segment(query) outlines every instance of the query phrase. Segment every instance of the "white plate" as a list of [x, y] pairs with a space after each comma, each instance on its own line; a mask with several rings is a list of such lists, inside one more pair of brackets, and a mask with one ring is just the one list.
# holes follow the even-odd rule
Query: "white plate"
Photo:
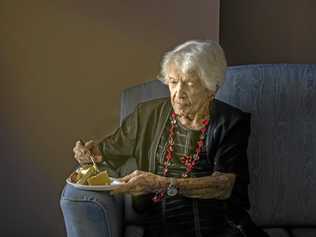
[[66, 182], [76, 188], [84, 190], [102, 191], [112, 190], [124, 183], [120, 181], [119, 181], [115, 178], [111, 178], [110, 176], [110, 178], [112, 181], [113, 182], [109, 185], [84, 185], [71, 182], [70, 178], [68, 178], [67, 177]]

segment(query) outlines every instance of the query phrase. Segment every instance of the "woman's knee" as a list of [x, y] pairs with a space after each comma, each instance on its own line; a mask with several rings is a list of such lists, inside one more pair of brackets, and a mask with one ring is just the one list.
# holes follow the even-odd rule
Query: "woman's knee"
[[[78, 189], [68, 184], [66, 184], [61, 194], [60, 201], [61, 204], [63, 203], [68, 203], [64, 201], [73, 202], [93, 202], [107, 208], [115, 208], [119, 209], [122, 208], [123, 202], [123, 197], [118, 195], [112, 195], [107, 191], [94, 191], [84, 190]], [[62, 208], [64, 207], [61, 205]]]
[[86, 236], [120, 236], [123, 223], [123, 211], [122, 198], [118, 196], [113, 196], [106, 192], [89, 191], [77, 189], [67, 183], [62, 193], [60, 200], [60, 204], [64, 219], [67, 232], [67, 236], [73, 236], [77, 237]]

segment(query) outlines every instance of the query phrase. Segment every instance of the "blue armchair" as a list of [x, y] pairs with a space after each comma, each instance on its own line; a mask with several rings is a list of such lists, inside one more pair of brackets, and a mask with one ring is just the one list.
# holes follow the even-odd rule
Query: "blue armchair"
[[[216, 98], [240, 108], [245, 111], [252, 113], [251, 127], [252, 131], [249, 142], [248, 153], [250, 176], [249, 194], [251, 203], [250, 214], [256, 224], [264, 228], [271, 237], [316, 237], [316, 65], [270, 64], [272, 65], [246, 65], [229, 67], [223, 87], [218, 91]], [[131, 195], [112, 196], [105, 192], [82, 191], [66, 185], [61, 196], [60, 204], [63, 212], [68, 237], [79, 237], [83, 236], [96, 237], [130, 237], [143, 236], [143, 228], [139, 224], [140, 217], [133, 209], [131, 205]], [[166, 87], [158, 81], [151, 81], [127, 89], [122, 93], [121, 108], [121, 120], [132, 111], [137, 103], [150, 99], [169, 95]], [[124, 175], [137, 168], [135, 160], [130, 159], [122, 168], [111, 175]]]

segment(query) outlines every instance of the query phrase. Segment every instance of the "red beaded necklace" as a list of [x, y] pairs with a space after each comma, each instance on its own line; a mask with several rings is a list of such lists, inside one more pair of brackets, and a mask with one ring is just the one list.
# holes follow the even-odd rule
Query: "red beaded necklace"
[[[182, 175], [182, 177], [188, 177], [188, 175], [193, 169], [197, 164], [200, 158], [199, 154], [205, 142], [205, 135], [209, 121], [208, 119], [204, 119], [202, 122], [203, 126], [200, 130], [200, 138], [196, 145], [195, 152], [193, 155], [186, 155], [181, 158], [180, 157], [181, 164], [182, 163], [186, 166], [186, 170]], [[168, 131], [169, 131], [168, 143], [166, 153], [163, 164], [164, 164], [163, 175], [167, 177], [168, 169], [168, 168], [173, 158], [174, 144], [174, 139], [176, 123], [176, 113], [173, 111], [171, 114], [171, 123], [170, 127]], [[153, 196], [152, 201], [156, 203], [161, 201], [165, 195], [166, 191], [162, 190], [155, 193], [154, 198]]]

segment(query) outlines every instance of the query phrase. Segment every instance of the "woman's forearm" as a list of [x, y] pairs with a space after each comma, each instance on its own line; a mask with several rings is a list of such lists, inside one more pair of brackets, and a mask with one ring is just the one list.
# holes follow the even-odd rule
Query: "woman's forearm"
[[229, 198], [229, 197], [231, 193], [229, 190], [230, 189], [223, 189], [215, 188], [217, 189], [211, 188], [204, 188], [202, 189], [188, 189], [180, 190], [180, 195], [191, 198], [210, 199], [216, 199], [223, 200]]
[[[212, 198], [221, 199], [226, 199], [230, 196], [235, 179], [235, 175], [228, 173], [219, 173], [217, 172], [212, 175], [194, 178], [176, 178], [176, 186], [178, 187], [180, 194], [187, 197], [196, 198], [208, 199]], [[168, 178], [164, 177], [164, 182], [161, 182], [163, 186], [167, 187], [169, 184]]]

